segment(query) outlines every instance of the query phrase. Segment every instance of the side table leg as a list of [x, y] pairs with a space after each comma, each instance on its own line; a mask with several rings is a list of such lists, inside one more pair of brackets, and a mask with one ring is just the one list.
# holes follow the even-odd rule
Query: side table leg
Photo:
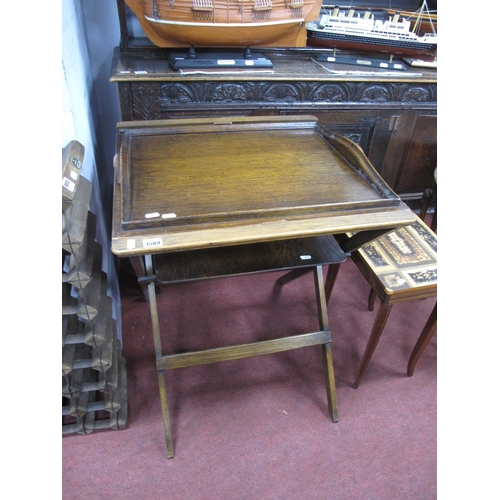
[[374, 311], [375, 300], [377, 295], [376, 294], [375, 290], [372, 288], [370, 290], [368, 302], [368, 310], [370, 311]]
[[354, 388], [357, 389], [369, 363], [377, 345], [386, 323], [388, 317], [392, 307], [392, 305], [388, 305], [381, 303], [379, 307], [369, 340], [354, 384]]
[[417, 362], [423, 352], [433, 337], [437, 329], [437, 302], [426, 324], [411, 354], [408, 365], [407, 370], [407, 374], [409, 377], [413, 376], [413, 372]]

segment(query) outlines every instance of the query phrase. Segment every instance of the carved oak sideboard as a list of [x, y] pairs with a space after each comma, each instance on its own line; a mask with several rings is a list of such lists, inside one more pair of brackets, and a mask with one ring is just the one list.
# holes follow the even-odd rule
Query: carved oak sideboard
[[273, 73], [257, 72], [194, 74], [183, 74], [170, 68], [168, 60], [169, 51], [158, 49], [141, 52], [117, 48], [114, 55], [111, 78], [118, 86], [122, 121], [218, 116], [286, 115], [297, 114], [315, 115], [320, 123], [332, 131], [343, 134], [358, 144], [384, 179], [405, 201], [420, 200], [423, 191], [433, 185], [433, 175], [437, 160], [437, 75], [435, 70], [412, 68], [395, 76], [353, 74], [359, 69], [355, 66], [344, 74], [333, 74], [313, 60], [318, 51], [307, 49], [270, 49], [258, 50], [274, 62]]

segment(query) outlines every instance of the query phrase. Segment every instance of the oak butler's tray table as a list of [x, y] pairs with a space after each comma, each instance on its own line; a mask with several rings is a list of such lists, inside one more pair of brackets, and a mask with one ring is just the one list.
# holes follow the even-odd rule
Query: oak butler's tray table
[[[329, 410], [332, 420], [338, 421], [331, 348], [322, 271], [322, 266], [343, 261], [349, 252], [393, 229], [412, 223], [416, 217], [374, 170], [360, 148], [346, 138], [329, 132], [312, 116], [294, 116], [281, 118], [271, 117], [192, 119], [118, 123], [118, 129], [113, 220], [112, 251], [118, 256], [141, 260], [146, 264], [140, 281], [148, 283], [148, 289], [168, 456], [173, 457], [164, 370], [272, 353], [314, 345], [322, 345]], [[268, 271], [291, 270], [278, 281], [281, 285], [312, 268], [314, 274], [320, 331], [271, 340], [190, 353], [164, 355], [161, 344], [155, 288], [158, 284]], [[332, 235], [349, 231], [357, 233], [340, 247]]]

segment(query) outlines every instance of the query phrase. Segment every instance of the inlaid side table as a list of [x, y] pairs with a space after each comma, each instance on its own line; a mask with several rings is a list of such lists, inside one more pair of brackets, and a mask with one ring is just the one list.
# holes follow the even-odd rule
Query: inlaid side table
[[[437, 297], [437, 236], [421, 219], [417, 219], [412, 225], [398, 229], [360, 248], [351, 255], [353, 261], [371, 286], [368, 304], [369, 310], [373, 311], [376, 297], [380, 298], [380, 303], [369, 340], [355, 380], [354, 387], [358, 387], [372, 357], [384, 329], [393, 305], [399, 303]], [[410, 357], [406, 373], [411, 376], [418, 359], [437, 329], [437, 304], [436, 304]], [[331, 295], [339, 265], [330, 266], [325, 287], [328, 300]]]

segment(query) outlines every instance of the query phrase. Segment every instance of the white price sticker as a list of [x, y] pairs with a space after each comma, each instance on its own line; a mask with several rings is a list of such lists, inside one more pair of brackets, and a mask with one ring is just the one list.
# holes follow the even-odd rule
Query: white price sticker
[[66, 177], [63, 177], [62, 182], [63, 187], [67, 189], [72, 192], [74, 192], [75, 188], [75, 183]]
[[157, 238], [144, 239], [143, 242], [143, 247], [145, 248], [149, 248], [162, 246], [162, 238], [161, 238]]

